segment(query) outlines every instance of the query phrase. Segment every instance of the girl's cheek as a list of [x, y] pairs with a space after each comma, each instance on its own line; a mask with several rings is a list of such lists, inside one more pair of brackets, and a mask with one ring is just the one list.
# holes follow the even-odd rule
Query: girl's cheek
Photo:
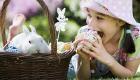
[[91, 22], [91, 17], [87, 16], [86, 23], [89, 25]]
[[87, 16], [86, 23], [89, 24], [89, 20]]

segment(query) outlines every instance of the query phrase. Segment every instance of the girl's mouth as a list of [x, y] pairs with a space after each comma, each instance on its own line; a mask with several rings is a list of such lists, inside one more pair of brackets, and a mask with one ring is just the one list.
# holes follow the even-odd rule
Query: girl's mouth
[[101, 31], [95, 30], [92, 31], [96, 31], [98, 35], [102, 38], [104, 35], [105, 34]]
[[103, 32], [99, 31], [97, 31], [98, 35], [102, 38], [104, 34]]

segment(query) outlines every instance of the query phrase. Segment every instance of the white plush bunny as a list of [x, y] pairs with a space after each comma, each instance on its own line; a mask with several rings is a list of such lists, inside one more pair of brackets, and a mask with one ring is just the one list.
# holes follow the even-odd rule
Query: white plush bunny
[[57, 18], [58, 22], [55, 23], [56, 29], [57, 31], [61, 31], [59, 30], [64, 31], [65, 31], [66, 20], [67, 22], [68, 18], [66, 18], [64, 14], [65, 14], [65, 7], [61, 12], [60, 8], [57, 8], [58, 17]]
[[31, 25], [29, 26], [31, 29], [31, 33], [25, 25], [23, 28], [23, 33], [19, 34], [13, 38], [7, 46], [6, 45], [4, 49], [7, 50], [5, 51], [20, 53], [28, 53], [29, 55], [33, 53], [50, 53], [50, 48], [49, 50], [48, 45], [42, 37], [38, 34], [37, 33], [35, 28]]

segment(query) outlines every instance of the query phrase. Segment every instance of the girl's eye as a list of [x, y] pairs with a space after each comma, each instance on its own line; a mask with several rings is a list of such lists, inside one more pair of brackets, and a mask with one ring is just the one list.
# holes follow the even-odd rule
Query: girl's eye
[[104, 19], [98, 16], [97, 17], [96, 16], [97, 20], [102, 20]]
[[89, 14], [86, 15], [91, 18], [92, 16]]
[[31, 41], [28, 42], [31, 44]]

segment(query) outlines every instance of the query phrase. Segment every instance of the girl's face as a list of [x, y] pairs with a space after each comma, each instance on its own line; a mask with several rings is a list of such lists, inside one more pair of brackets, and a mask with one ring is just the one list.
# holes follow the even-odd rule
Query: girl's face
[[97, 12], [93, 10], [89, 9], [86, 9], [87, 15], [87, 24], [90, 28], [91, 26], [91, 29], [98, 31], [103, 33], [103, 38], [102, 36], [103, 42], [106, 42], [110, 40], [115, 36], [121, 31], [121, 27], [123, 24], [122, 25], [122, 21], [119, 20], [108, 16]]

